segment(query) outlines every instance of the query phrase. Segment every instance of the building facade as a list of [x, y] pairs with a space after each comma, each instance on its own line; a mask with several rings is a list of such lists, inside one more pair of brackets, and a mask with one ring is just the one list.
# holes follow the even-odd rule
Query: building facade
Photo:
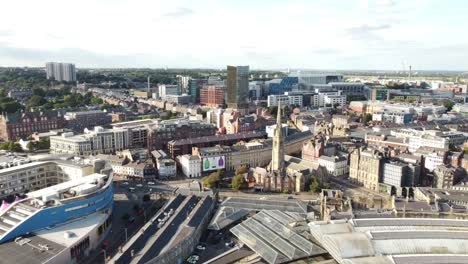
[[200, 177], [202, 174], [201, 168], [202, 166], [201, 159], [199, 156], [187, 154], [186, 155], [182, 155], [177, 157], [178, 162], [182, 171], [185, 176], [189, 178], [196, 177]]
[[130, 144], [128, 129], [105, 129], [101, 127], [95, 127], [94, 130], [85, 129], [84, 134], [79, 135], [75, 135], [72, 133], [64, 133], [59, 136], [54, 136], [50, 137], [50, 152], [56, 154], [71, 154], [79, 156], [86, 156], [100, 154], [109, 154], [129, 148]]
[[248, 108], [248, 104], [249, 82], [249, 66], [227, 66], [227, 107], [240, 110], [244, 109], [244, 110]]
[[55, 80], [61, 82], [61, 81], [72, 82], [76, 81], [76, 70], [75, 65], [70, 63], [65, 63], [49, 62], [47, 63], [46, 64], [46, 71], [47, 79], [51, 80], [49, 79]]
[[200, 91], [200, 104], [203, 105], [211, 107], [222, 107], [224, 104], [226, 86], [205, 85]]
[[334, 176], [343, 176], [347, 174], [348, 174], [349, 170], [349, 166], [348, 166], [346, 157], [340, 156], [327, 156], [323, 155], [318, 158], [318, 162], [319, 166], [323, 166], [327, 171], [329, 175]]
[[363, 186], [368, 189], [375, 191], [379, 191], [379, 182], [381, 173], [382, 155], [378, 152], [374, 150], [360, 148], [353, 151], [350, 156], [350, 180]]
[[277, 106], [280, 104], [284, 106], [286, 105], [289, 106], [295, 105], [294, 106], [302, 107], [303, 105], [303, 96], [301, 95], [269, 95], [267, 99], [267, 103], [268, 107]]
[[35, 133], [49, 132], [51, 130], [64, 128], [65, 121], [62, 115], [56, 111], [45, 111], [43, 112], [19, 112], [10, 114], [6, 113], [0, 115], [0, 139], [7, 141], [15, 141], [19, 138], [26, 138]]
[[68, 112], [63, 116], [66, 121], [66, 127], [76, 132], [82, 132], [85, 128], [92, 129], [96, 126], [104, 126], [110, 124], [112, 121], [112, 117], [105, 112], [100, 110], [93, 111], [73, 112]]

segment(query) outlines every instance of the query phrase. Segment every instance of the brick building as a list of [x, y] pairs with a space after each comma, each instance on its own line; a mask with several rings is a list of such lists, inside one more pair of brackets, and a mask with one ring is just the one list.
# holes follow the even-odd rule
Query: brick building
[[40, 112], [20, 112], [9, 114], [5, 113], [0, 115], [0, 139], [6, 141], [14, 141], [20, 138], [26, 138], [35, 133], [47, 132], [51, 130], [64, 128], [65, 121], [62, 115], [56, 111], [42, 111]]
[[201, 89], [200, 90], [200, 103], [201, 105], [205, 105], [211, 107], [221, 107], [224, 105], [225, 91], [226, 90], [225, 86], [206, 85]]

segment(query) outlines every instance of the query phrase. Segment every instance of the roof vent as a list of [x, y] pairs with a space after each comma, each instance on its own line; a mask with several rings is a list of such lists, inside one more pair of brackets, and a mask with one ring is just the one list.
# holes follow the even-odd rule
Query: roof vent
[[74, 233], [70, 231], [65, 231], [64, 233], [64, 237], [65, 239], [69, 239], [75, 236], [75, 233]]

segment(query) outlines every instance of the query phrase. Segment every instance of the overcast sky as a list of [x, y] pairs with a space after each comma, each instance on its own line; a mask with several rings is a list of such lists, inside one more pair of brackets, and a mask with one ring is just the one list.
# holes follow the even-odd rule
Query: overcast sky
[[58, 0], [7, 0], [1, 2], [0, 29], [0, 66], [43, 66], [46, 61], [74, 62], [79, 67], [205, 67], [224, 68], [226, 64], [239, 65], [250, 65], [252, 69], [293, 68], [328, 69], [368, 69], [401, 70], [411, 64], [415, 70], [468, 70], [468, 1], [460, 0], [302, 0], [187, 0], [82, 0], [78, 1]]

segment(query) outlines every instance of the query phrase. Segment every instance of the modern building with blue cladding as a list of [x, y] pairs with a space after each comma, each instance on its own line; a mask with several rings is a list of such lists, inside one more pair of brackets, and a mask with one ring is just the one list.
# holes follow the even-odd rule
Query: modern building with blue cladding
[[273, 82], [269, 83], [268, 89], [270, 95], [277, 95], [284, 94], [284, 92], [288, 92], [292, 91], [293, 87], [297, 85], [298, 85], [298, 77], [284, 77], [279, 83]]
[[[106, 178], [101, 174], [94, 174], [79, 179], [49, 187], [45, 189], [33, 192], [33, 195], [24, 200], [15, 203], [6, 211], [0, 212], [1, 224], [3, 229], [0, 238], [0, 243], [10, 240], [25, 234], [47, 228], [52, 228], [69, 222], [82, 217], [98, 212], [111, 215], [112, 211], [114, 198], [113, 193], [112, 176]], [[63, 197], [65, 192], [75, 196], [63, 198], [59, 200], [55, 200], [51, 197]], [[35, 206], [35, 201], [48, 200], [43, 206]], [[95, 177], [88, 181], [82, 180], [89, 177]], [[58, 196], [52, 196], [51, 194], [58, 194]], [[73, 182], [77, 182], [75, 186]]]

